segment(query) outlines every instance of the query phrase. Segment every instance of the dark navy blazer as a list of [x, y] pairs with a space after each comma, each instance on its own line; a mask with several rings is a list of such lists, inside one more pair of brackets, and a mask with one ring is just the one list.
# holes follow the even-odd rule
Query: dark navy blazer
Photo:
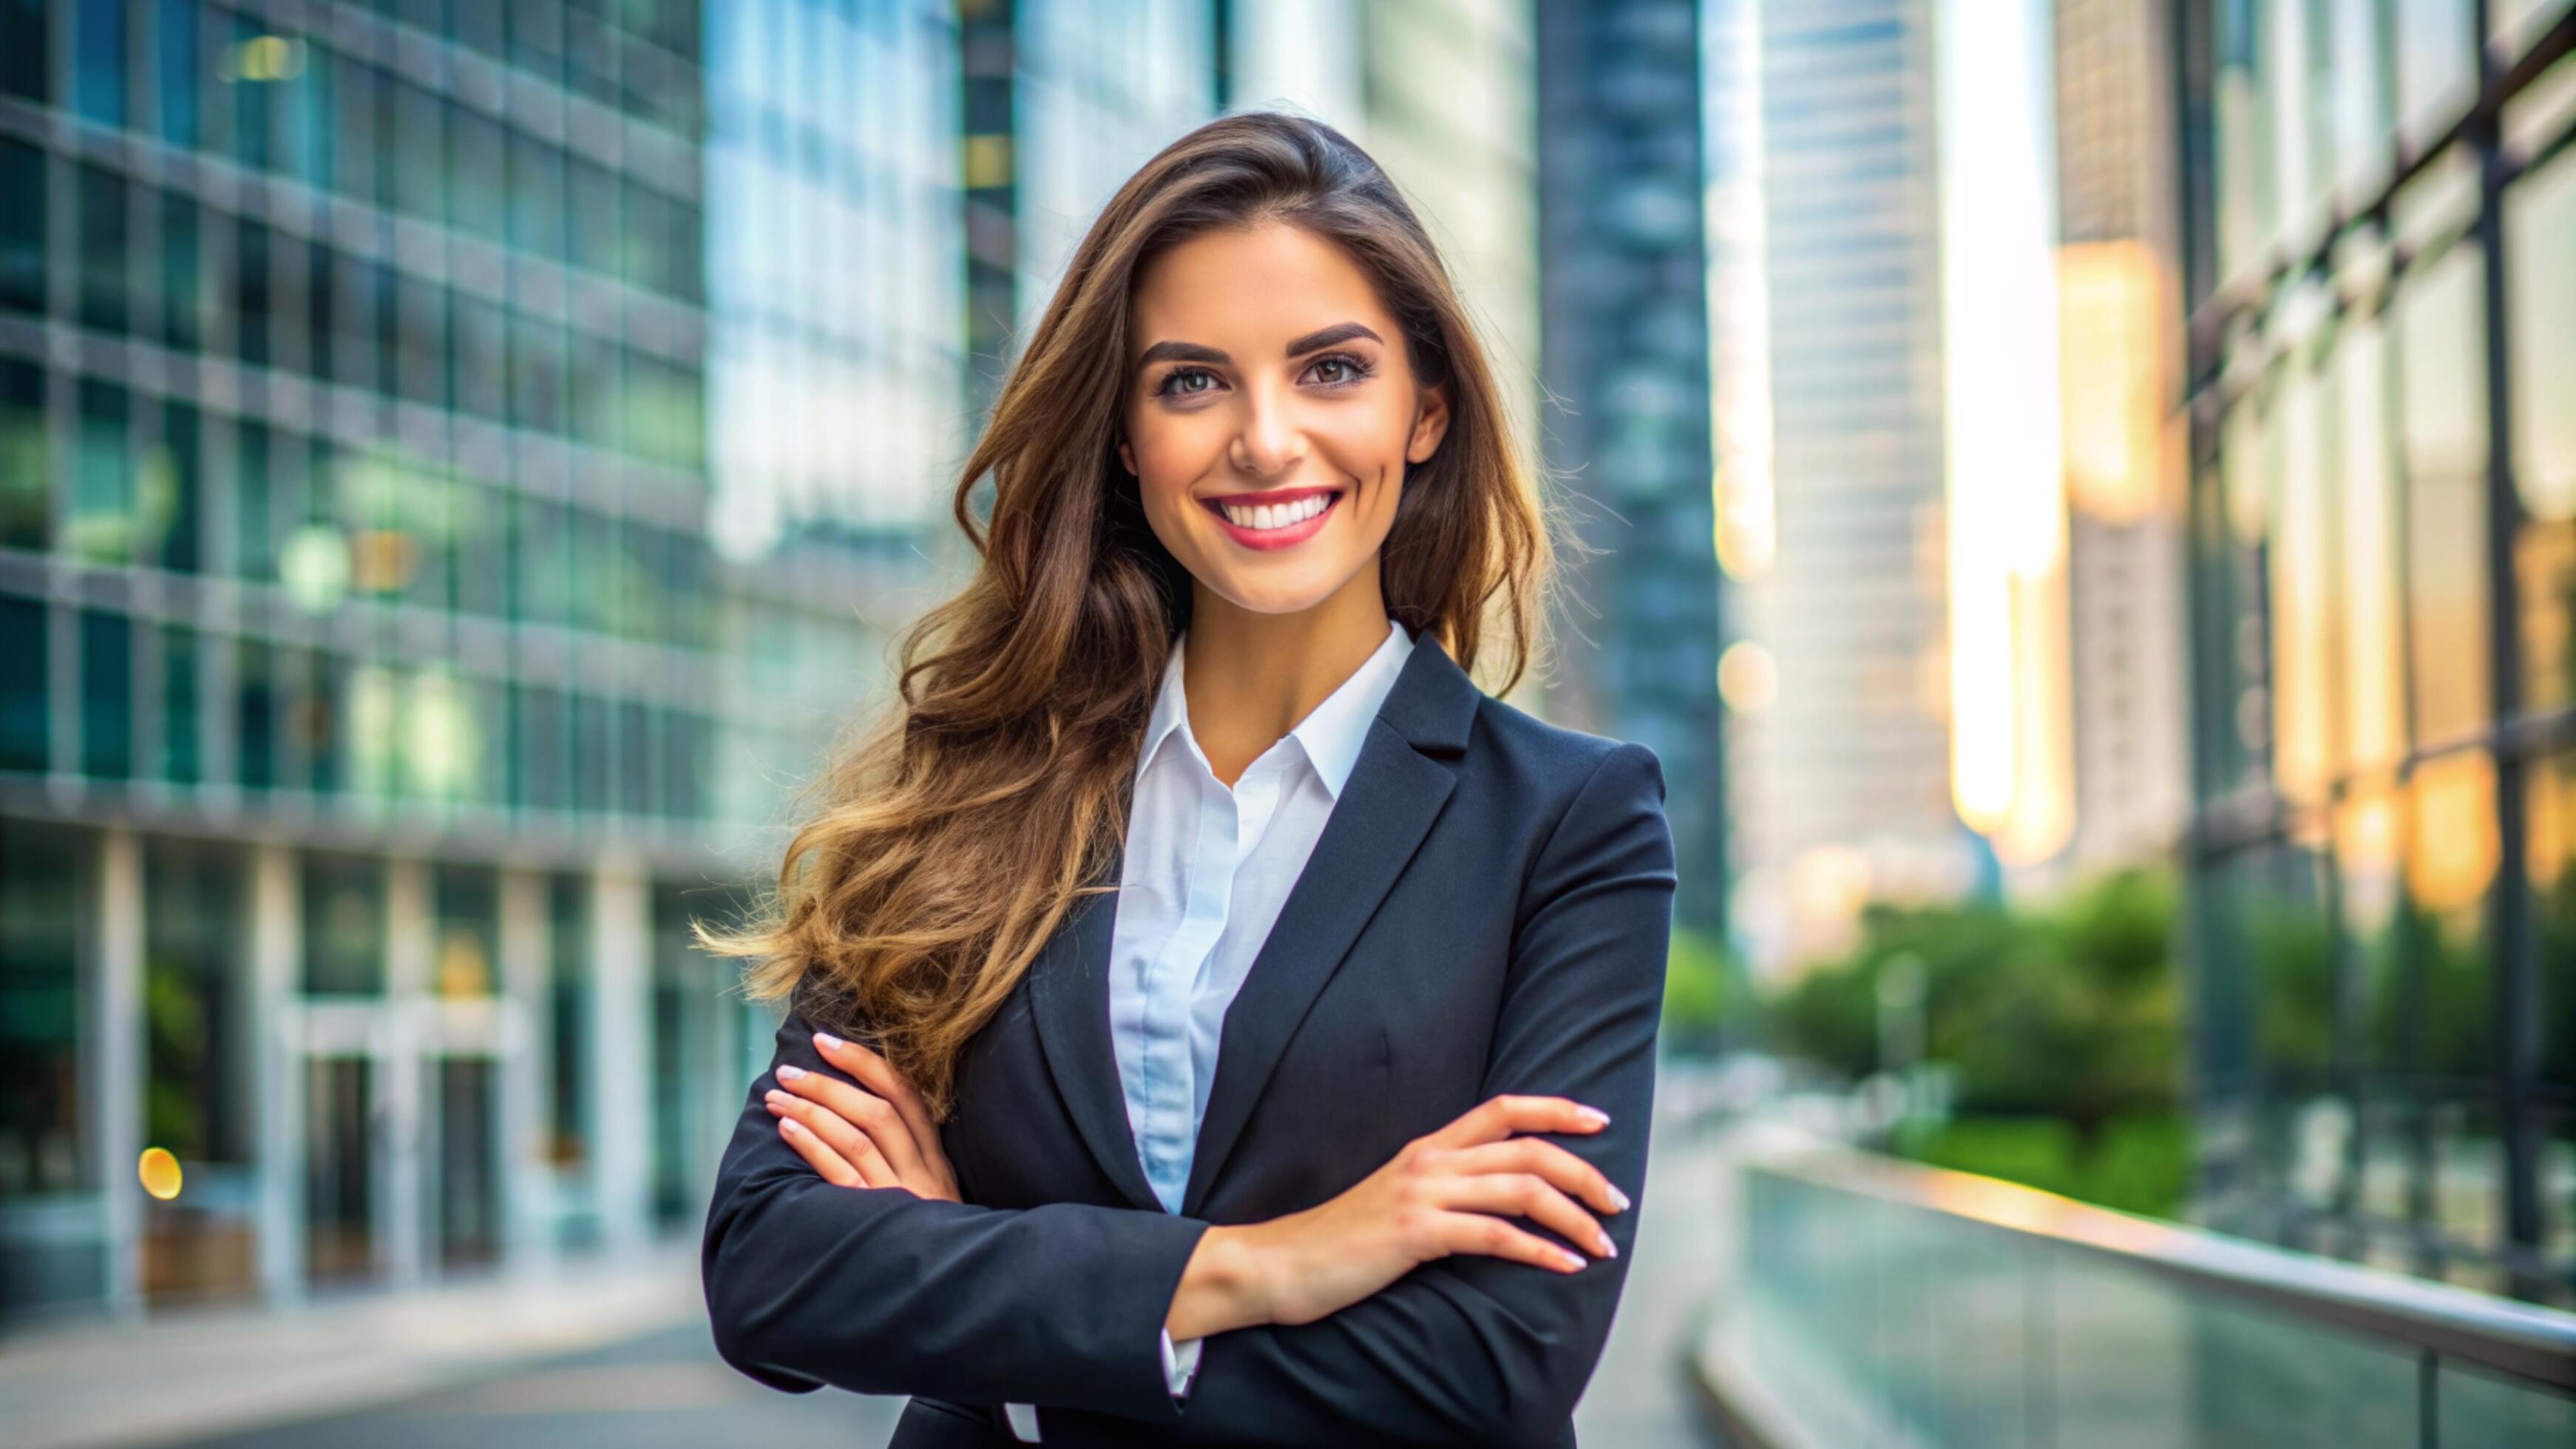
[[[1598, 1363], [1625, 1275], [1642, 1201], [1675, 870], [1660, 760], [1649, 748], [1552, 726], [1484, 694], [1438, 644], [1425, 640], [1399, 673], [1320, 839], [1223, 1022], [1215, 1076], [1181, 1211], [1165, 1212], [1149, 1187], [1126, 1117], [1106, 1006], [1114, 892], [1080, 898], [1022, 981], [959, 1057], [957, 1108], [941, 1132], [964, 1202], [828, 1185], [780, 1139], [762, 1099], [780, 1063], [826, 1072], [797, 1010], [781, 1023], [772, 1069], [755, 1081], [721, 1165], [703, 1240], [703, 1274], [718, 1351], [737, 1368], [772, 1387], [912, 1395], [892, 1446], [1012, 1446], [1001, 1405], [1034, 1403], [1045, 1444], [1329, 1445], [1375, 1443], [1571, 1446], [1571, 1410]], [[1210, 1225], [1259, 1222], [1326, 1202], [1478, 1103], [1501, 1093], [1564, 1095], [1611, 1115], [1600, 1132], [1543, 1134], [1596, 1165], [1638, 1205], [1603, 1220], [1622, 1254], [1567, 1274], [1488, 1254], [1458, 1254], [1418, 1265], [1370, 1297], [1308, 1325], [1247, 1327], [1208, 1336], [1187, 1399], [1175, 1404], [1160, 1367], [1159, 1330], [1196, 1241]], [[1553, 1244], [1567, 1241], [1532, 1218], [1510, 1220]]]

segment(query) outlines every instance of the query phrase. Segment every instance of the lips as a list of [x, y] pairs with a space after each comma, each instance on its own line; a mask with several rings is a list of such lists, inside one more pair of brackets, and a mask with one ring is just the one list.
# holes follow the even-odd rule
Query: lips
[[[1313, 487], [1234, 495], [1200, 500], [1227, 536], [1243, 547], [1258, 551], [1272, 551], [1290, 547], [1316, 535], [1337, 510], [1346, 490], [1326, 487]], [[1239, 507], [1276, 507], [1323, 495], [1330, 499], [1321, 511], [1313, 516], [1288, 526], [1263, 529], [1244, 527], [1227, 517], [1221, 504]]]

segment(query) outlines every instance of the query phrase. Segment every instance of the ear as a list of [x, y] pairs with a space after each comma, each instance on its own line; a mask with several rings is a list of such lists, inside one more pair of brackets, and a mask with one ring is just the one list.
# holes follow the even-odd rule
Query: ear
[[1420, 464], [1430, 458], [1437, 449], [1445, 434], [1450, 418], [1446, 383], [1421, 388], [1415, 423], [1405, 452], [1408, 462]]
[[1123, 437], [1118, 444], [1117, 450], [1122, 466], [1129, 475], [1136, 476], [1138, 471], [1134, 459], [1132, 448]]

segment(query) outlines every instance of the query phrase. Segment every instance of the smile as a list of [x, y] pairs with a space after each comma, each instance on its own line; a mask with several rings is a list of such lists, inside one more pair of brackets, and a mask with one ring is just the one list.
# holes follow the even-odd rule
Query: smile
[[1319, 533], [1341, 498], [1344, 490], [1317, 488], [1200, 500], [1234, 541], [1250, 549], [1271, 550], [1289, 547]]

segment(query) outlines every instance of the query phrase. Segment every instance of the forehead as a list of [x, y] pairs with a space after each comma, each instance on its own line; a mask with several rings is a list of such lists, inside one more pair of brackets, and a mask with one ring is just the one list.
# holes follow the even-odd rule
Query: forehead
[[1139, 273], [1130, 300], [1130, 356], [1164, 339], [1197, 342], [1232, 351], [1240, 362], [1246, 348], [1260, 343], [1256, 356], [1272, 357], [1287, 340], [1346, 319], [1366, 322], [1391, 341], [1395, 333], [1368, 276], [1338, 245], [1287, 224], [1271, 222], [1252, 228], [1203, 234], [1165, 250]]

